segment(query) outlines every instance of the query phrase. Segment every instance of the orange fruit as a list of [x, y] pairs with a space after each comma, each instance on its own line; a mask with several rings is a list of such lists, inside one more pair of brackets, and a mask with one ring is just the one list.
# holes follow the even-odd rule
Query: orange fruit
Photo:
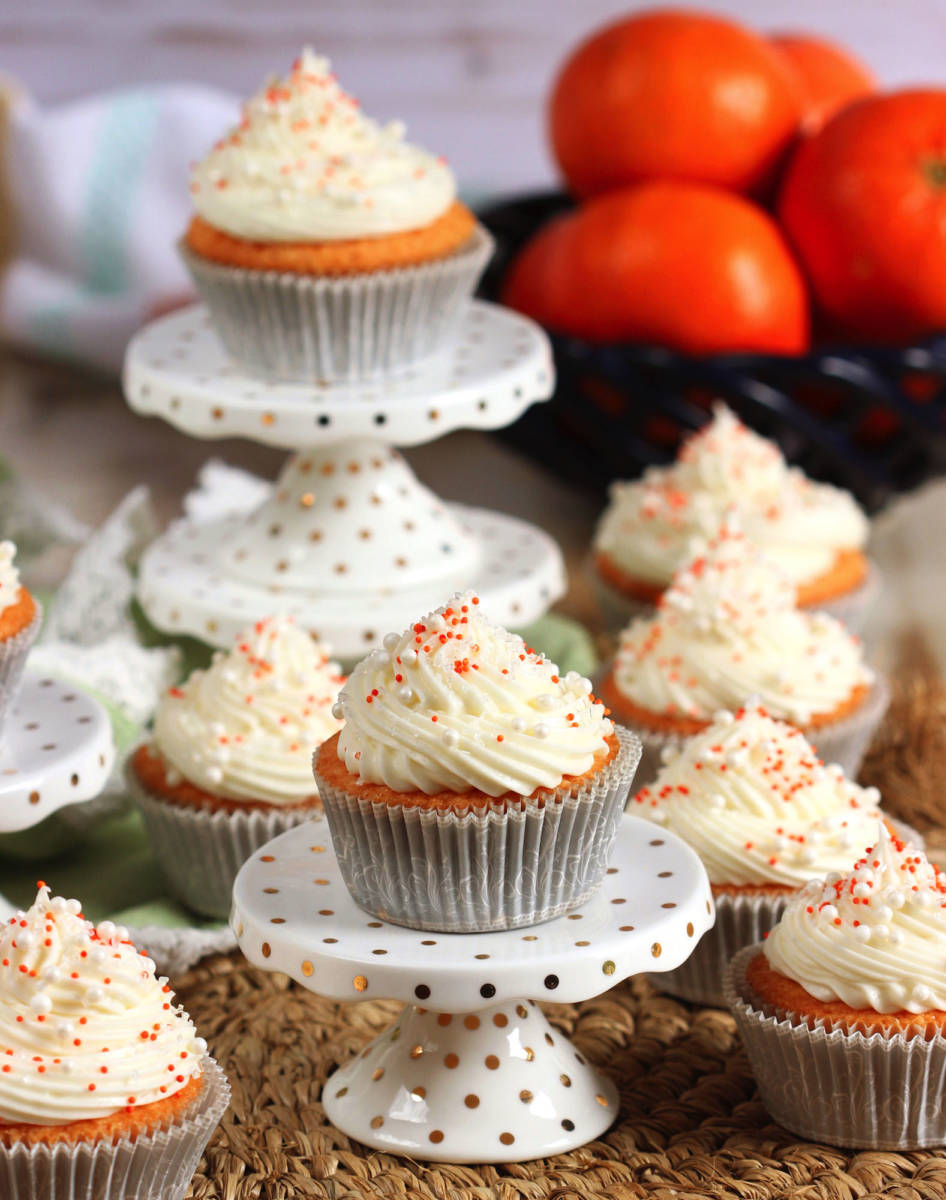
[[867, 67], [845, 50], [827, 40], [809, 35], [784, 33], [772, 35], [769, 40], [785, 56], [799, 76], [802, 99], [802, 126], [805, 132], [816, 132], [835, 113], [852, 101], [876, 91], [875, 79]]
[[600, 342], [628, 341], [666, 345], [696, 355], [733, 351], [762, 351], [796, 355], [808, 345], [808, 314], [804, 283], [784, 239], [772, 219], [751, 200], [702, 184], [656, 181], [604, 194], [540, 231], [514, 261], [505, 281], [503, 299], [553, 330]]
[[819, 132], [801, 143], [786, 173], [778, 202], [779, 217], [802, 262], [818, 305], [829, 321], [850, 336], [883, 341], [907, 341], [946, 327], [946, 90], [926, 89], [869, 97], [844, 108]]
[[783, 55], [764, 38], [731, 21], [699, 12], [667, 9], [647, 11], [619, 21], [595, 33], [569, 56], [554, 85], [549, 110], [549, 128], [554, 154], [571, 190], [581, 198], [654, 177], [710, 183], [744, 192], [763, 189], [798, 130], [801, 112], [800, 83]]

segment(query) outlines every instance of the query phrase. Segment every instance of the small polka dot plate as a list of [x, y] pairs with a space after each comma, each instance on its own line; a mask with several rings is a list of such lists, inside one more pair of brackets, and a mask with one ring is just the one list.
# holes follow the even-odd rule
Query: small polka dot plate
[[17, 701], [8, 717], [0, 750], [0, 833], [12, 833], [34, 827], [61, 808], [92, 799], [100, 793], [110, 773], [115, 755], [111, 724], [104, 708], [87, 694], [60, 680], [38, 676], [27, 669]]
[[548, 399], [553, 389], [554, 371], [548, 339], [534, 322], [499, 305], [473, 300], [460, 321], [455, 339], [441, 354], [397, 375], [363, 383], [271, 383], [246, 373], [228, 358], [202, 305], [192, 306], [150, 323], [133, 338], [126, 353], [123, 386], [129, 405], [137, 412], [161, 417], [192, 436], [208, 438], [239, 436], [289, 449], [331, 444], [354, 437], [380, 436], [394, 445], [420, 445], [457, 428], [496, 429], [511, 423], [532, 403]]
[[323, 824], [302, 825], [273, 840], [246, 863], [235, 882], [231, 923], [245, 956], [260, 968], [284, 972], [308, 989], [339, 999], [393, 997], [407, 1004], [399, 1020], [326, 1082], [323, 1098], [327, 1114], [341, 1130], [369, 1146], [431, 1160], [465, 1162], [521, 1161], [569, 1150], [600, 1135], [618, 1115], [616, 1087], [546, 1021], [535, 1000], [577, 1002], [602, 993], [632, 974], [671, 969], [683, 963], [715, 919], [711, 891], [701, 862], [678, 838], [634, 816], [623, 816], [609, 869], [600, 893], [573, 912], [532, 928], [481, 934], [432, 934], [377, 921], [354, 904], [342, 880]]

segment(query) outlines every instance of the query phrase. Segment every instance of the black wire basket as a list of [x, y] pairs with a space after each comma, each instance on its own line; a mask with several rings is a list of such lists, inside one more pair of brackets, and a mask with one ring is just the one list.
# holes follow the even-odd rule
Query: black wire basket
[[[753, 353], [692, 357], [661, 347], [630, 344], [602, 345], [552, 333], [558, 384], [550, 403], [534, 406], [500, 436], [570, 481], [603, 492], [612, 479], [636, 477], [646, 466], [672, 460], [682, 435], [703, 425], [710, 404], [723, 399], [750, 427], [779, 443], [786, 457], [812, 476], [849, 488], [868, 512], [875, 512], [894, 494], [912, 489], [930, 477], [946, 471], [946, 335], [937, 335], [911, 346], [890, 348], [822, 344], [804, 356], [788, 357]], [[561, 193], [541, 193], [496, 204], [478, 214], [496, 240], [497, 250], [480, 286], [480, 296], [498, 301], [504, 276], [515, 253], [546, 220], [573, 207], [570, 199]]]

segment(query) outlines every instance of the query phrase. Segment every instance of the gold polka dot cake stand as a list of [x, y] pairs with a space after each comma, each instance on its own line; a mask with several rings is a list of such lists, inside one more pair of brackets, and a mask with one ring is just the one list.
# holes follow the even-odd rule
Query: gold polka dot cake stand
[[189, 634], [226, 646], [247, 622], [280, 608], [328, 641], [338, 658], [354, 660], [379, 643], [386, 631], [409, 622], [465, 586], [477, 590], [493, 619], [517, 627], [541, 616], [564, 588], [560, 550], [540, 529], [497, 512], [444, 503], [418, 481], [395, 446], [419, 445], [458, 428], [499, 429], [552, 392], [553, 372], [547, 338], [535, 324], [498, 306], [472, 301], [453, 342], [441, 355], [393, 378], [361, 384], [268, 383], [243, 373], [225, 356], [202, 307], [196, 306], [150, 324], [133, 339], [126, 356], [124, 386], [129, 405], [140, 413], [160, 416], [192, 436], [208, 438], [238, 435], [296, 451], [266, 496], [210, 519], [179, 520], [144, 553], [139, 569], [139, 599], [152, 622], [168, 632]]
[[273, 840], [243, 866], [234, 887], [231, 922], [244, 955], [257, 967], [284, 972], [308, 989], [336, 999], [392, 997], [406, 1002], [401, 1018], [325, 1082], [322, 1104], [337, 1128], [369, 1147], [431, 1160], [461, 1162], [520, 1161], [565, 1152], [599, 1136], [616, 1118], [619, 1106], [617, 1086], [546, 1020], [536, 1001], [578, 1002], [600, 994], [634, 973], [679, 967], [714, 920], [707, 875], [694, 853], [677, 838], [629, 814], [622, 819], [605, 882], [595, 897], [569, 914], [530, 928], [475, 934], [450, 934], [413, 930], [377, 920], [353, 903], [343, 881], [323, 824], [302, 825]]
[[[29, 841], [8, 837], [49, 822], [57, 814], [65, 818], [65, 810], [97, 797], [102, 790], [114, 763], [115, 751], [110, 720], [101, 704], [69, 684], [31, 672], [28, 668], [22, 681], [19, 695], [7, 716], [0, 745], [0, 833], [5, 851], [28, 854]], [[48, 846], [48, 837], [36, 842], [39, 851]]]

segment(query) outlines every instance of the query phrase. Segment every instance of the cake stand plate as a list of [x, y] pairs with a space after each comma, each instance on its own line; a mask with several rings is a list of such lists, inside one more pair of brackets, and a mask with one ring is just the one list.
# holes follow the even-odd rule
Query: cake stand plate
[[[392, 561], [379, 561], [373, 589], [361, 592], [292, 588], [275, 581], [258, 583], [233, 575], [220, 560], [220, 547], [239, 543], [248, 523], [243, 513], [205, 522], [178, 520], [144, 552], [139, 567], [138, 597], [151, 622], [167, 632], [193, 635], [219, 647], [229, 646], [247, 623], [277, 611], [286, 612], [330, 646], [334, 655], [344, 660], [354, 660], [381, 643], [384, 633], [404, 626], [441, 603], [461, 586], [476, 590], [491, 620], [517, 628], [541, 617], [565, 589], [564, 567], [558, 546], [546, 533], [523, 521], [497, 512], [447, 504], [444, 510], [476, 549], [471, 572], [411, 583], [410, 575], [401, 583], [390, 544], [386, 547]], [[422, 557], [436, 555], [447, 542], [427, 540], [420, 550]], [[349, 554], [358, 547], [352, 540]]]
[[600, 892], [570, 914], [531, 928], [478, 934], [424, 933], [374, 919], [353, 902], [341, 877], [324, 825], [304, 824], [273, 840], [244, 864], [234, 886], [231, 922], [245, 956], [257, 967], [284, 972], [307, 989], [338, 999], [393, 997], [407, 1003], [398, 1021], [325, 1083], [322, 1101], [335, 1126], [368, 1146], [430, 1160], [461, 1162], [519, 1161], [568, 1151], [600, 1135], [617, 1116], [617, 1090], [545, 1018], [534, 1001], [576, 1002], [598, 995], [634, 973], [672, 969], [684, 962], [715, 918], [709, 884], [700, 860], [679, 839], [636, 817], [623, 816], [607, 876]]
[[367, 436], [381, 437], [390, 444], [407, 446], [425, 443], [458, 428], [495, 429], [511, 423], [535, 401], [549, 398], [555, 377], [548, 340], [535, 322], [500, 306], [473, 300], [459, 323], [454, 340], [438, 355], [397, 376], [364, 383], [271, 383], [243, 372], [228, 358], [203, 306], [196, 305], [150, 323], [133, 338], [126, 353], [123, 386], [127, 402], [137, 413], [160, 416], [189, 435], [205, 438], [237, 436], [293, 450]]
[[27, 670], [16, 702], [7, 717], [0, 749], [0, 833], [12, 833], [32, 828], [58, 810], [96, 797], [105, 785], [114, 762], [115, 752], [111, 724], [103, 707], [90, 696], [59, 680], [36, 675]]

